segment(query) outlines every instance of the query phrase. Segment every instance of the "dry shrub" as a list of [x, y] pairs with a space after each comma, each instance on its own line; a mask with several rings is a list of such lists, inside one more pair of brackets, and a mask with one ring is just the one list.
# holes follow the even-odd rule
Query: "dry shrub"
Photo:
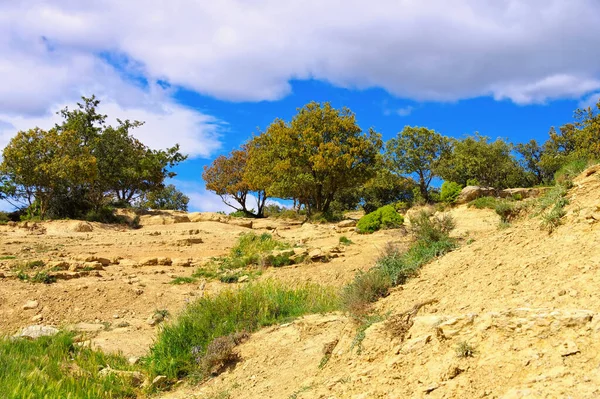
[[206, 352], [200, 360], [200, 366], [204, 375], [217, 375], [227, 368], [237, 363], [240, 359], [240, 355], [235, 351], [235, 347], [244, 341], [248, 336], [248, 334], [244, 332], [239, 333], [234, 333], [214, 339], [207, 347]]

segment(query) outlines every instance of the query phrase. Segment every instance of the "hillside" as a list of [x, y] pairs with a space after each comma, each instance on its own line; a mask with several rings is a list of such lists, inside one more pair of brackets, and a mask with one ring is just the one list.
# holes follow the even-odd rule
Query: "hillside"
[[[357, 338], [357, 323], [342, 313], [308, 316], [288, 323], [260, 330], [237, 348], [241, 362], [200, 386], [181, 384], [173, 391], [161, 394], [160, 398], [393, 398], [418, 397], [446, 398], [597, 397], [600, 384], [598, 302], [600, 255], [600, 168], [594, 166], [575, 179], [562, 225], [551, 234], [541, 230], [539, 218], [523, 217], [502, 230], [498, 228], [499, 217], [492, 211], [459, 206], [449, 211], [457, 225], [452, 234], [460, 239], [460, 248], [423, 267], [420, 274], [375, 304], [379, 315], [366, 330], [362, 341]], [[214, 279], [199, 278], [180, 285], [171, 284], [176, 277], [191, 277], [196, 269], [208, 266], [214, 257], [227, 255], [239, 236], [249, 232], [266, 233], [311, 255], [303, 264], [280, 267], [263, 267], [262, 274], [240, 281], [276, 279], [292, 284], [307, 282], [340, 287], [352, 280], [357, 271], [371, 268], [388, 243], [407, 249], [412, 239], [405, 229], [387, 230], [368, 235], [356, 234], [351, 224], [313, 224], [290, 220], [248, 220], [203, 213], [163, 212], [142, 216], [140, 230], [76, 221], [54, 221], [0, 226], [0, 334], [10, 335], [29, 325], [51, 325], [75, 330], [83, 342], [109, 352], [121, 352], [129, 358], [146, 354], [160, 327], [152, 319], [157, 311], [167, 310], [172, 320], [192, 300], [246, 283], [226, 284]], [[18, 269], [33, 274], [39, 267], [57, 280], [47, 285], [19, 280]], [[349, 246], [340, 245], [342, 235], [353, 241]], [[459, 346], [464, 354], [473, 356], [458, 357]], [[320, 256], [330, 254], [327, 262]]]
[[[593, 398], [599, 396], [600, 308], [596, 296], [600, 286], [600, 211], [600, 174], [593, 167], [577, 178], [568, 195], [570, 201], [563, 224], [550, 235], [540, 230], [538, 219], [526, 218], [506, 229], [480, 229], [473, 242], [424, 267], [420, 275], [378, 303], [380, 313], [393, 320], [423, 301], [438, 299], [437, 303], [425, 306], [412, 319], [413, 323], [402, 341], [402, 323], [377, 322], [367, 329], [360, 354], [354, 344], [356, 329], [351, 320], [341, 314], [309, 316], [291, 323], [266, 329], [256, 334], [239, 348], [242, 360], [235, 368], [199, 387], [191, 387], [168, 394], [164, 398], [226, 397], [237, 398], [388, 398], [422, 397], [445, 398], [486, 397], [494, 398], [557, 397]], [[460, 343], [468, 343], [474, 350], [474, 356], [462, 358], [456, 355]], [[462, 207], [454, 211], [460, 226], [461, 216], [475, 212]], [[332, 348], [331, 356], [324, 366], [319, 368], [326, 351]]]

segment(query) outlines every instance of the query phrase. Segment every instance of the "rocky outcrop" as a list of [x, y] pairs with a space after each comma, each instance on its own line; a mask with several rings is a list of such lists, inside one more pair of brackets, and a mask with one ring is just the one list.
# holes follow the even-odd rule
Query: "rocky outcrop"
[[490, 187], [471, 186], [467, 186], [463, 188], [456, 201], [456, 204], [464, 204], [481, 197], [492, 196], [496, 194], [496, 190], [494, 188]]

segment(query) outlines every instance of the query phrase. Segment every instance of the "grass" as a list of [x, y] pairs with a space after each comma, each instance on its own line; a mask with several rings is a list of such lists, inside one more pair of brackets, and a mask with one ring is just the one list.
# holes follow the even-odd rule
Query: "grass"
[[16, 259], [16, 256], [0, 256], [0, 261], [3, 260], [12, 260]]
[[191, 376], [200, 379], [207, 377], [202, 371], [201, 363], [208, 347], [215, 339], [242, 332], [251, 333], [262, 327], [279, 323], [307, 314], [333, 311], [340, 305], [335, 290], [314, 285], [304, 285], [294, 288], [288, 288], [278, 283], [268, 281], [249, 285], [237, 290], [225, 290], [215, 296], [201, 298], [190, 305], [174, 322], [164, 325], [156, 341], [144, 361], [151, 375], [165, 375], [171, 379]]
[[566, 196], [568, 193], [569, 182], [564, 183], [557, 183], [554, 187], [549, 190], [539, 199], [535, 215], [541, 217], [541, 228], [551, 233], [556, 228], [562, 223], [562, 218], [566, 213], [564, 208], [569, 202]]
[[358, 328], [350, 349], [351, 351], [356, 348], [356, 354], [361, 354], [362, 350], [362, 343], [366, 337], [366, 330], [371, 326], [376, 323], [383, 321], [386, 318], [378, 313], [374, 314], [366, 315], [361, 321]]
[[180, 285], [193, 283], [197, 281], [197, 279], [193, 277], [176, 277], [169, 283], [175, 285]]
[[458, 357], [463, 358], [473, 357], [475, 353], [475, 349], [472, 345], [465, 341], [461, 341], [457, 346], [455, 350]]
[[42, 337], [35, 340], [24, 340], [0, 339], [0, 397], [4, 399], [70, 398], [136, 398], [138, 392], [125, 377], [114, 375], [103, 376], [98, 372], [107, 366], [120, 370], [133, 370], [124, 357], [113, 355], [107, 355], [99, 351], [74, 345], [73, 336], [67, 333], [60, 333], [53, 337]]
[[348, 246], [354, 243], [351, 240], [345, 236], [341, 236], [339, 239], [339, 244], [343, 245]]
[[519, 199], [511, 198], [510, 200], [497, 198], [487, 196], [489, 197], [482, 197], [474, 200], [469, 203], [468, 207], [474, 207], [478, 209], [485, 209], [485, 208], [494, 210], [500, 217], [500, 228], [504, 228], [522, 212], [527, 209], [530, 204], [529, 202], [520, 203], [519, 205], [514, 203]]
[[449, 231], [455, 226], [452, 219], [448, 217], [434, 217], [424, 212], [411, 221], [413, 234], [417, 240], [404, 254], [391, 245], [387, 247], [377, 261], [375, 266], [368, 271], [358, 273], [352, 282], [343, 289], [341, 296], [342, 307], [359, 322], [369, 315], [372, 303], [387, 295], [392, 287], [403, 284], [411, 277], [415, 275], [423, 265], [444, 254], [454, 249], [456, 245], [455, 241], [448, 236]]

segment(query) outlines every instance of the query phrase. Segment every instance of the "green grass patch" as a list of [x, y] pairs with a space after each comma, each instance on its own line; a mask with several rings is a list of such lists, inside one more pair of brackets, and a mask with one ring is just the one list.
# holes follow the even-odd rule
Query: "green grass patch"
[[343, 245], [348, 246], [354, 243], [351, 240], [345, 236], [341, 236], [339, 239], [339, 244]]
[[99, 371], [107, 366], [119, 370], [133, 370], [124, 357], [113, 355], [108, 355], [96, 350], [75, 346], [72, 335], [65, 333], [60, 333], [53, 337], [42, 337], [35, 340], [20, 339], [16, 340], [5, 338], [0, 340], [0, 397], [4, 399], [70, 398], [98, 399], [103, 398], [136, 398], [138, 393], [124, 377], [115, 375], [102, 376]]
[[537, 207], [535, 215], [541, 217], [541, 228], [551, 232], [562, 223], [562, 218], [566, 213], [564, 208], [569, 202], [566, 197], [570, 183], [569, 181], [561, 183], [558, 183], [544, 194], [538, 201]]
[[16, 256], [0, 256], [0, 261], [3, 260], [12, 260], [16, 259]]
[[337, 309], [339, 302], [335, 290], [314, 285], [305, 285], [294, 288], [288, 288], [279, 283], [267, 282], [250, 284], [238, 290], [226, 290], [212, 297], [201, 298], [187, 307], [181, 315], [174, 322], [164, 325], [155, 343], [144, 361], [152, 375], [164, 375], [172, 379], [184, 377], [190, 375], [200, 379], [204, 378], [200, 367], [209, 344], [217, 338], [243, 332], [251, 333], [265, 326], [281, 323], [306, 314], [328, 312]]
[[170, 284], [177, 285], [189, 284], [193, 283], [197, 281], [197, 279], [193, 277], [175, 277], [170, 283]]

